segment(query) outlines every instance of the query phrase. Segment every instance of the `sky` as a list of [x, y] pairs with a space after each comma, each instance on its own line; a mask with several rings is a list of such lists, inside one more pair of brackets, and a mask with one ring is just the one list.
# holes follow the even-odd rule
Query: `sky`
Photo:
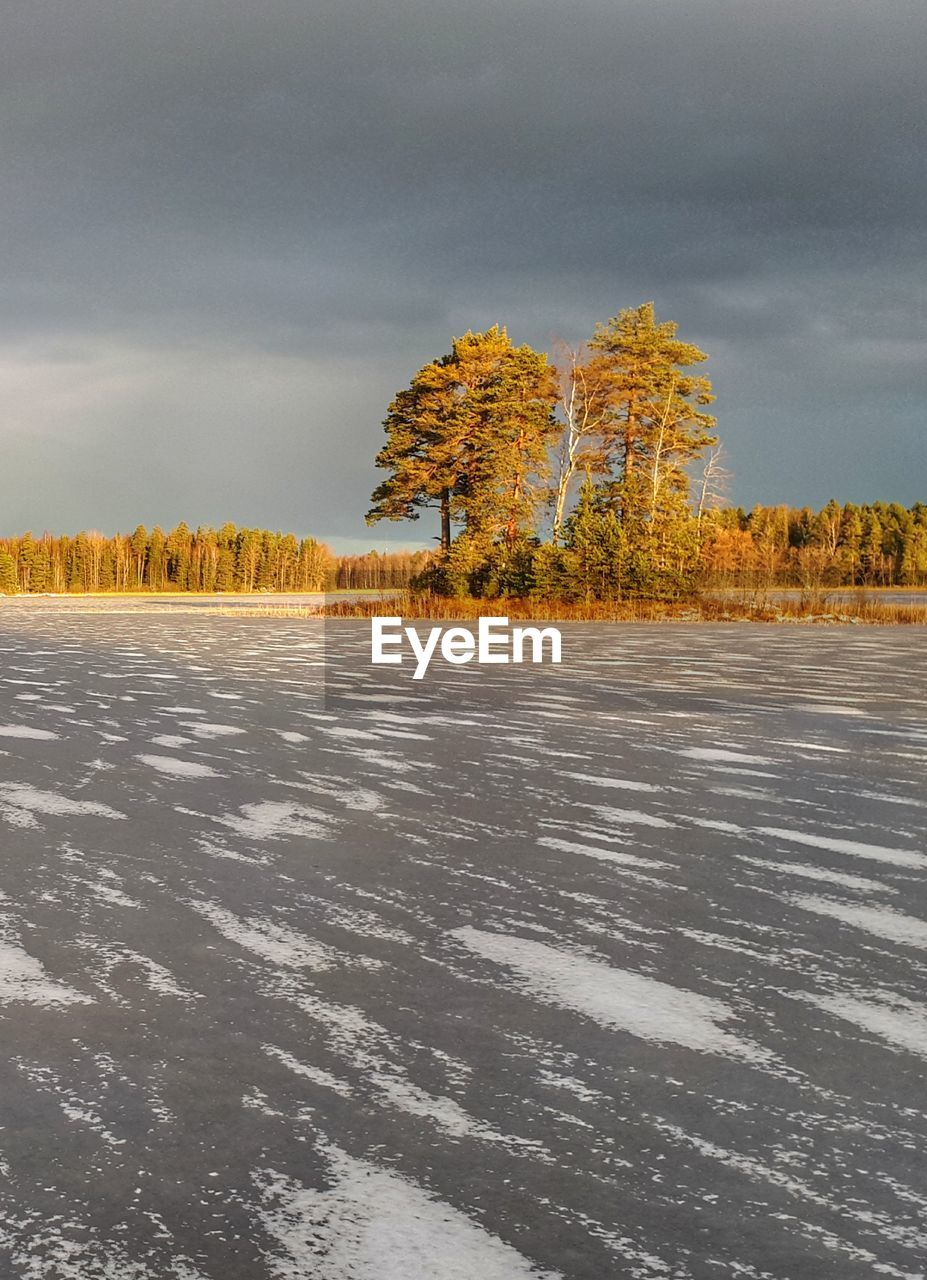
[[233, 521], [324, 537], [339, 551], [429, 542], [435, 520], [364, 527], [387, 403], [421, 365], [448, 350], [452, 336], [501, 322], [518, 344], [582, 343], [597, 322], [649, 300], [707, 353], [735, 504], [927, 500], [925, 245], [927, 7], [919, 0], [309, 0], [36, 0], [4, 7], [0, 45], [0, 407], [0, 534]]

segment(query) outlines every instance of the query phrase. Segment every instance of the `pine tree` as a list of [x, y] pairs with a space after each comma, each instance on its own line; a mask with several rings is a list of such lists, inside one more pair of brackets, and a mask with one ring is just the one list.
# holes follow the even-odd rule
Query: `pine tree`
[[262, 551], [261, 529], [241, 529], [238, 535], [236, 553], [236, 568], [235, 573], [237, 589], [250, 593], [255, 589]]
[[32, 591], [31, 578], [32, 570], [36, 547], [35, 541], [31, 532], [26, 532], [19, 541], [18, 556], [18, 573], [20, 590], [27, 592]]
[[167, 579], [170, 585], [181, 591], [186, 591], [189, 586], [189, 580], [191, 560], [191, 530], [182, 520], [169, 534], [166, 541], [167, 567]]
[[384, 425], [388, 438], [375, 463], [391, 473], [374, 492], [368, 523], [383, 519], [416, 519], [421, 507], [438, 506], [441, 513], [441, 548], [446, 554], [450, 549], [452, 520], [463, 521], [472, 542], [487, 545], [500, 538], [512, 548], [532, 526], [533, 516], [541, 500], [549, 465], [548, 450], [554, 431], [553, 410], [556, 394], [554, 373], [545, 356], [526, 346], [514, 348], [505, 329], [494, 327], [484, 333], [468, 333], [454, 340], [450, 354], [425, 366], [392, 402]]
[[15, 561], [8, 551], [0, 549], [0, 594], [7, 595], [15, 594], [18, 589], [18, 585]]
[[871, 585], [879, 581], [883, 572], [883, 528], [875, 509], [868, 508], [863, 518], [862, 539], [860, 549], [860, 558], [865, 582]]
[[641, 590], [679, 590], [694, 576], [698, 553], [698, 542], [689, 507], [690, 480], [687, 468], [709, 447], [717, 443], [712, 433], [716, 420], [704, 410], [714, 399], [708, 377], [687, 372], [708, 358], [700, 349], [677, 338], [677, 324], [657, 321], [653, 302], [622, 312], [597, 329], [589, 345], [594, 354], [591, 364], [598, 385], [604, 386], [608, 409], [601, 431], [601, 468], [607, 475], [600, 488], [620, 517], [633, 577]]
[[217, 556], [215, 590], [219, 592], [232, 592], [235, 588], [235, 554], [233, 549], [227, 545], [220, 545]]
[[161, 591], [165, 589], [167, 574], [167, 558], [166, 537], [161, 527], [157, 525], [152, 529], [149, 540], [148, 559], [149, 577], [148, 586], [153, 591]]
[[130, 543], [133, 560], [133, 568], [134, 584], [137, 589], [141, 589], [144, 583], [146, 562], [148, 551], [148, 534], [145, 526], [140, 524], [136, 528], [131, 537]]
[[34, 593], [48, 592], [51, 588], [52, 568], [48, 547], [43, 541], [35, 546], [31, 559], [30, 585], [29, 589]]
[[858, 508], [852, 504], [846, 504], [842, 510], [840, 529], [839, 552], [845, 580], [850, 584], [855, 584], [858, 579], [860, 564], [860, 554], [863, 532], [863, 525]]
[[115, 591], [116, 582], [116, 570], [113, 543], [109, 541], [102, 545], [99, 561], [98, 589], [107, 592]]
[[572, 594], [587, 600], [619, 598], [628, 584], [626, 578], [629, 568], [629, 560], [626, 534], [617, 512], [588, 476], [581, 488], [577, 505], [567, 521], [565, 567], [572, 585]]
[[683, 508], [689, 493], [689, 481], [686, 467], [717, 441], [712, 432], [716, 420], [704, 410], [714, 399], [709, 378], [686, 372], [708, 358], [698, 347], [678, 340], [676, 323], [657, 322], [653, 302], [625, 311], [597, 328], [589, 346], [596, 355], [594, 365], [597, 376], [607, 389], [608, 414], [602, 430], [603, 462], [613, 477], [610, 492], [626, 524], [654, 525], [667, 510], [674, 515]]

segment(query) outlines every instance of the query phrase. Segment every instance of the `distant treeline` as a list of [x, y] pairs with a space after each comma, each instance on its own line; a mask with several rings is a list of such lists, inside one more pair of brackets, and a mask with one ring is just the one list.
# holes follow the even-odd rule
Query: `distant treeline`
[[723, 508], [705, 513], [700, 561], [705, 584], [718, 587], [739, 586], [759, 588], [787, 585], [806, 587], [849, 586], [927, 586], [927, 505], [918, 502], [908, 509], [898, 504], [842, 505], [832, 500], [818, 513], [809, 508], [793, 509], [786, 506], [756, 507], [748, 514], [741, 509]]
[[[182, 523], [168, 532], [138, 526], [131, 535], [82, 532], [73, 537], [30, 534], [0, 540], [0, 591], [6, 594], [114, 591], [270, 592], [404, 589], [427, 575], [438, 554], [426, 551], [335, 556], [322, 541], [277, 532], [226, 525], [192, 530]], [[843, 505], [831, 500], [823, 509], [758, 506], [751, 511], [723, 506], [703, 513], [698, 576], [702, 587], [761, 590], [770, 587], [882, 586], [927, 586], [927, 505], [918, 503], [907, 509], [899, 504]], [[564, 598], [589, 595], [587, 575], [608, 578], [611, 566], [597, 559], [578, 558]], [[526, 594], [547, 595], [538, 582]]]
[[340, 557], [336, 558], [336, 571], [335, 584], [338, 590], [377, 590], [406, 588], [427, 569], [433, 558], [433, 553], [424, 551], [389, 553], [370, 552], [362, 555]]
[[221, 528], [200, 527], [193, 531], [184, 522], [167, 532], [156, 526], [150, 531], [140, 524], [133, 533], [110, 536], [91, 531], [72, 536], [32, 535], [0, 539], [0, 593], [53, 593], [161, 591], [194, 592], [311, 592], [340, 589], [386, 589], [407, 586], [428, 562], [428, 552], [379, 554], [374, 551], [361, 556], [335, 557], [326, 545], [312, 538], [297, 539], [296, 535], [224, 524]]

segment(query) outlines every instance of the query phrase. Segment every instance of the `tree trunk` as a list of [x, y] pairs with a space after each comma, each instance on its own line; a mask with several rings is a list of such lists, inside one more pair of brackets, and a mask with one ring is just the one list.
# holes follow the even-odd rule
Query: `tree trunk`
[[451, 540], [450, 489], [446, 488], [442, 491], [440, 512], [441, 526], [440, 541], [441, 551], [446, 554], [450, 550]]

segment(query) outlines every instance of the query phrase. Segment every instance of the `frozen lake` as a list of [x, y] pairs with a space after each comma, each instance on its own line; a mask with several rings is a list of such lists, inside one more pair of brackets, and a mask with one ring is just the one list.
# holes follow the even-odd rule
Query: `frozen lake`
[[370, 667], [367, 623], [195, 614], [83, 614], [44, 603], [0, 612], [0, 1186], [0, 1277], [121, 1280], [608, 1280], [843, 1280], [922, 1277], [927, 1248], [927, 841], [927, 629], [684, 626], [565, 626], [563, 667], [439, 667], [413, 685], [409, 668]]

